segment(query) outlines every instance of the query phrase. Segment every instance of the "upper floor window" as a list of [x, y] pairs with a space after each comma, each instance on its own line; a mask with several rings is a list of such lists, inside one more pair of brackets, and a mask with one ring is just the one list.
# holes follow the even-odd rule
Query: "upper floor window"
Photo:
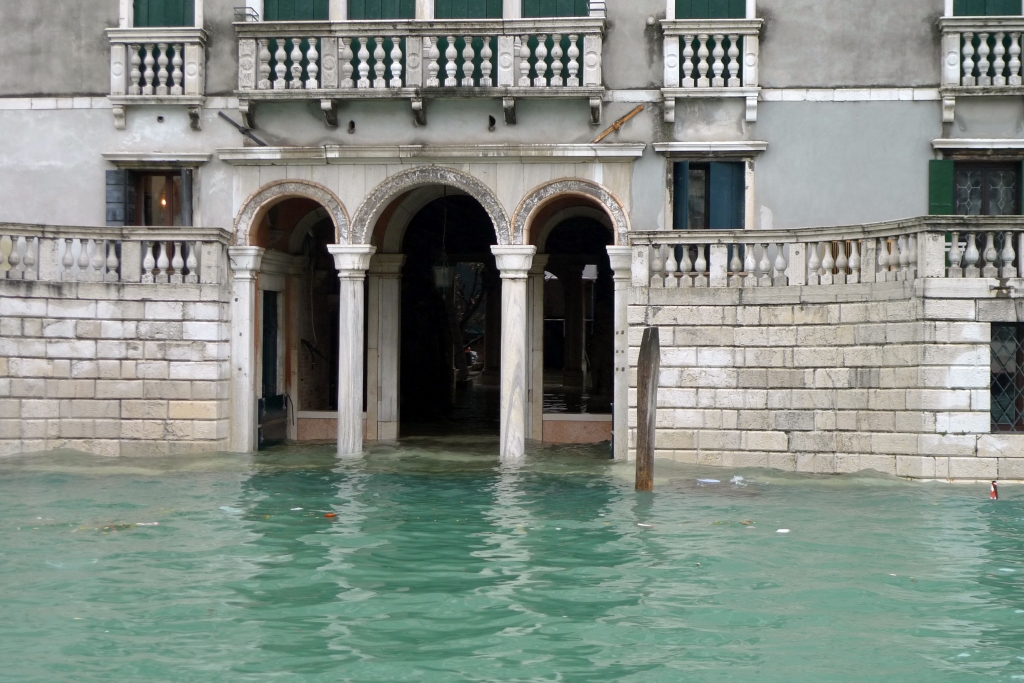
[[676, 19], [741, 19], [746, 17], [746, 0], [676, 0]]
[[440, 19], [501, 19], [503, 15], [503, 0], [435, 0], [435, 18]]
[[148, 226], [192, 226], [192, 169], [175, 169], [163, 171], [140, 171], [126, 170], [106, 171], [106, 183], [107, 225]]
[[745, 162], [697, 162], [681, 161], [673, 163], [673, 228], [680, 230], [721, 229], [743, 229], [745, 221]]
[[1019, 16], [1023, 13], [1021, 0], [954, 0], [954, 16]]
[[195, 20], [195, 0], [134, 0], [134, 26], [139, 28], [160, 27], [175, 27], [194, 26]]
[[930, 197], [929, 214], [934, 215], [994, 216], [1005, 215], [1022, 215], [1022, 162], [964, 162], [949, 160], [937, 160], [930, 163]]
[[415, 19], [415, 0], [348, 0], [348, 18], [353, 20]]
[[992, 431], [1009, 432], [1024, 432], [1024, 325], [1015, 324], [993, 324], [991, 336], [991, 411]]
[[[325, 21], [329, 19], [329, 0], [264, 0], [264, 20], [269, 21], [315, 21], [320, 20]], [[368, 5], [372, 3], [363, 0], [351, 0], [353, 5], [363, 2]], [[352, 17], [356, 18], [383, 18], [381, 17]], [[373, 3], [379, 7], [382, 2]]]
[[527, 18], [556, 17], [584, 17], [589, 15], [589, 0], [522, 0], [522, 17]]

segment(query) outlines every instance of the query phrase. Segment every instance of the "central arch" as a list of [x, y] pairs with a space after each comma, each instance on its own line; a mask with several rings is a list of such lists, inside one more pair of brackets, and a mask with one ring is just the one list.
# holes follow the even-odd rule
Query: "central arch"
[[272, 206], [290, 198], [301, 198], [313, 200], [322, 206], [334, 224], [335, 244], [347, 242], [350, 234], [350, 222], [348, 214], [340, 199], [326, 187], [313, 182], [302, 180], [282, 180], [265, 185], [245, 200], [234, 221], [235, 245], [240, 246], [250, 246], [252, 227], [258, 223], [262, 214]]

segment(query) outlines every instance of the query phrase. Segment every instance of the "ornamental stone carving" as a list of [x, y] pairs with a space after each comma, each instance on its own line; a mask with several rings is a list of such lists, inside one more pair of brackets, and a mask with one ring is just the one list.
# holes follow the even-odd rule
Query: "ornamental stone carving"
[[270, 203], [293, 197], [307, 198], [315, 201], [325, 208], [334, 223], [337, 243], [347, 243], [350, 232], [350, 222], [346, 211], [342, 203], [330, 190], [316, 183], [300, 180], [281, 180], [265, 186], [249, 197], [244, 203], [235, 221], [235, 244], [239, 246], [248, 246], [251, 229], [254, 218], [263, 207]]
[[574, 195], [587, 197], [597, 201], [609, 216], [612, 222], [617, 245], [626, 245], [630, 226], [628, 215], [621, 202], [614, 194], [598, 184], [583, 179], [563, 179], [546, 184], [532, 191], [520, 204], [515, 213], [513, 220], [513, 230], [514, 244], [525, 244], [527, 224], [538, 208], [551, 199], [561, 195]]
[[434, 166], [423, 166], [399, 173], [388, 178], [369, 194], [357, 211], [353, 220], [352, 243], [367, 243], [373, 231], [374, 225], [389, 203], [402, 194], [416, 188], [431, 185], [445, 185], [462, 190], [480, 203], [491, 219], [499, 245], [511, 245], [510, 222], [504, 209], [492, 190], [474, 177], [449, 168]]

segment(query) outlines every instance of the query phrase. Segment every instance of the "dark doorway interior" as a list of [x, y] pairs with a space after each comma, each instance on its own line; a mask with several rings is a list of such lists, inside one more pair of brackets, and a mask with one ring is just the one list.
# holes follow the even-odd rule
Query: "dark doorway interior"
[[277, 292], [263, 291], [262, 296], [263, 303], [262, 310], [262, 394], [259, 403], [259, 422], [258, 439], [260, 448], [284, 441], [287, 437], [287, 399], [279, 384], [279, 332], [279, 297]]

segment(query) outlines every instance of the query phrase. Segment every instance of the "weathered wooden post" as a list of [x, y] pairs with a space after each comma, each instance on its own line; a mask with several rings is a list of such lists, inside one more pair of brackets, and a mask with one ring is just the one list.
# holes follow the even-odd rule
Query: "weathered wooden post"
[[654, 454], [656, 437], [657, 400], [660, 365], [660, 342], [658, 328], [649, 327], [644, 330], [638, 362], [638, 421], [636, 475], [636, 483], [635, 487], [637, 491], [653, 491]]

